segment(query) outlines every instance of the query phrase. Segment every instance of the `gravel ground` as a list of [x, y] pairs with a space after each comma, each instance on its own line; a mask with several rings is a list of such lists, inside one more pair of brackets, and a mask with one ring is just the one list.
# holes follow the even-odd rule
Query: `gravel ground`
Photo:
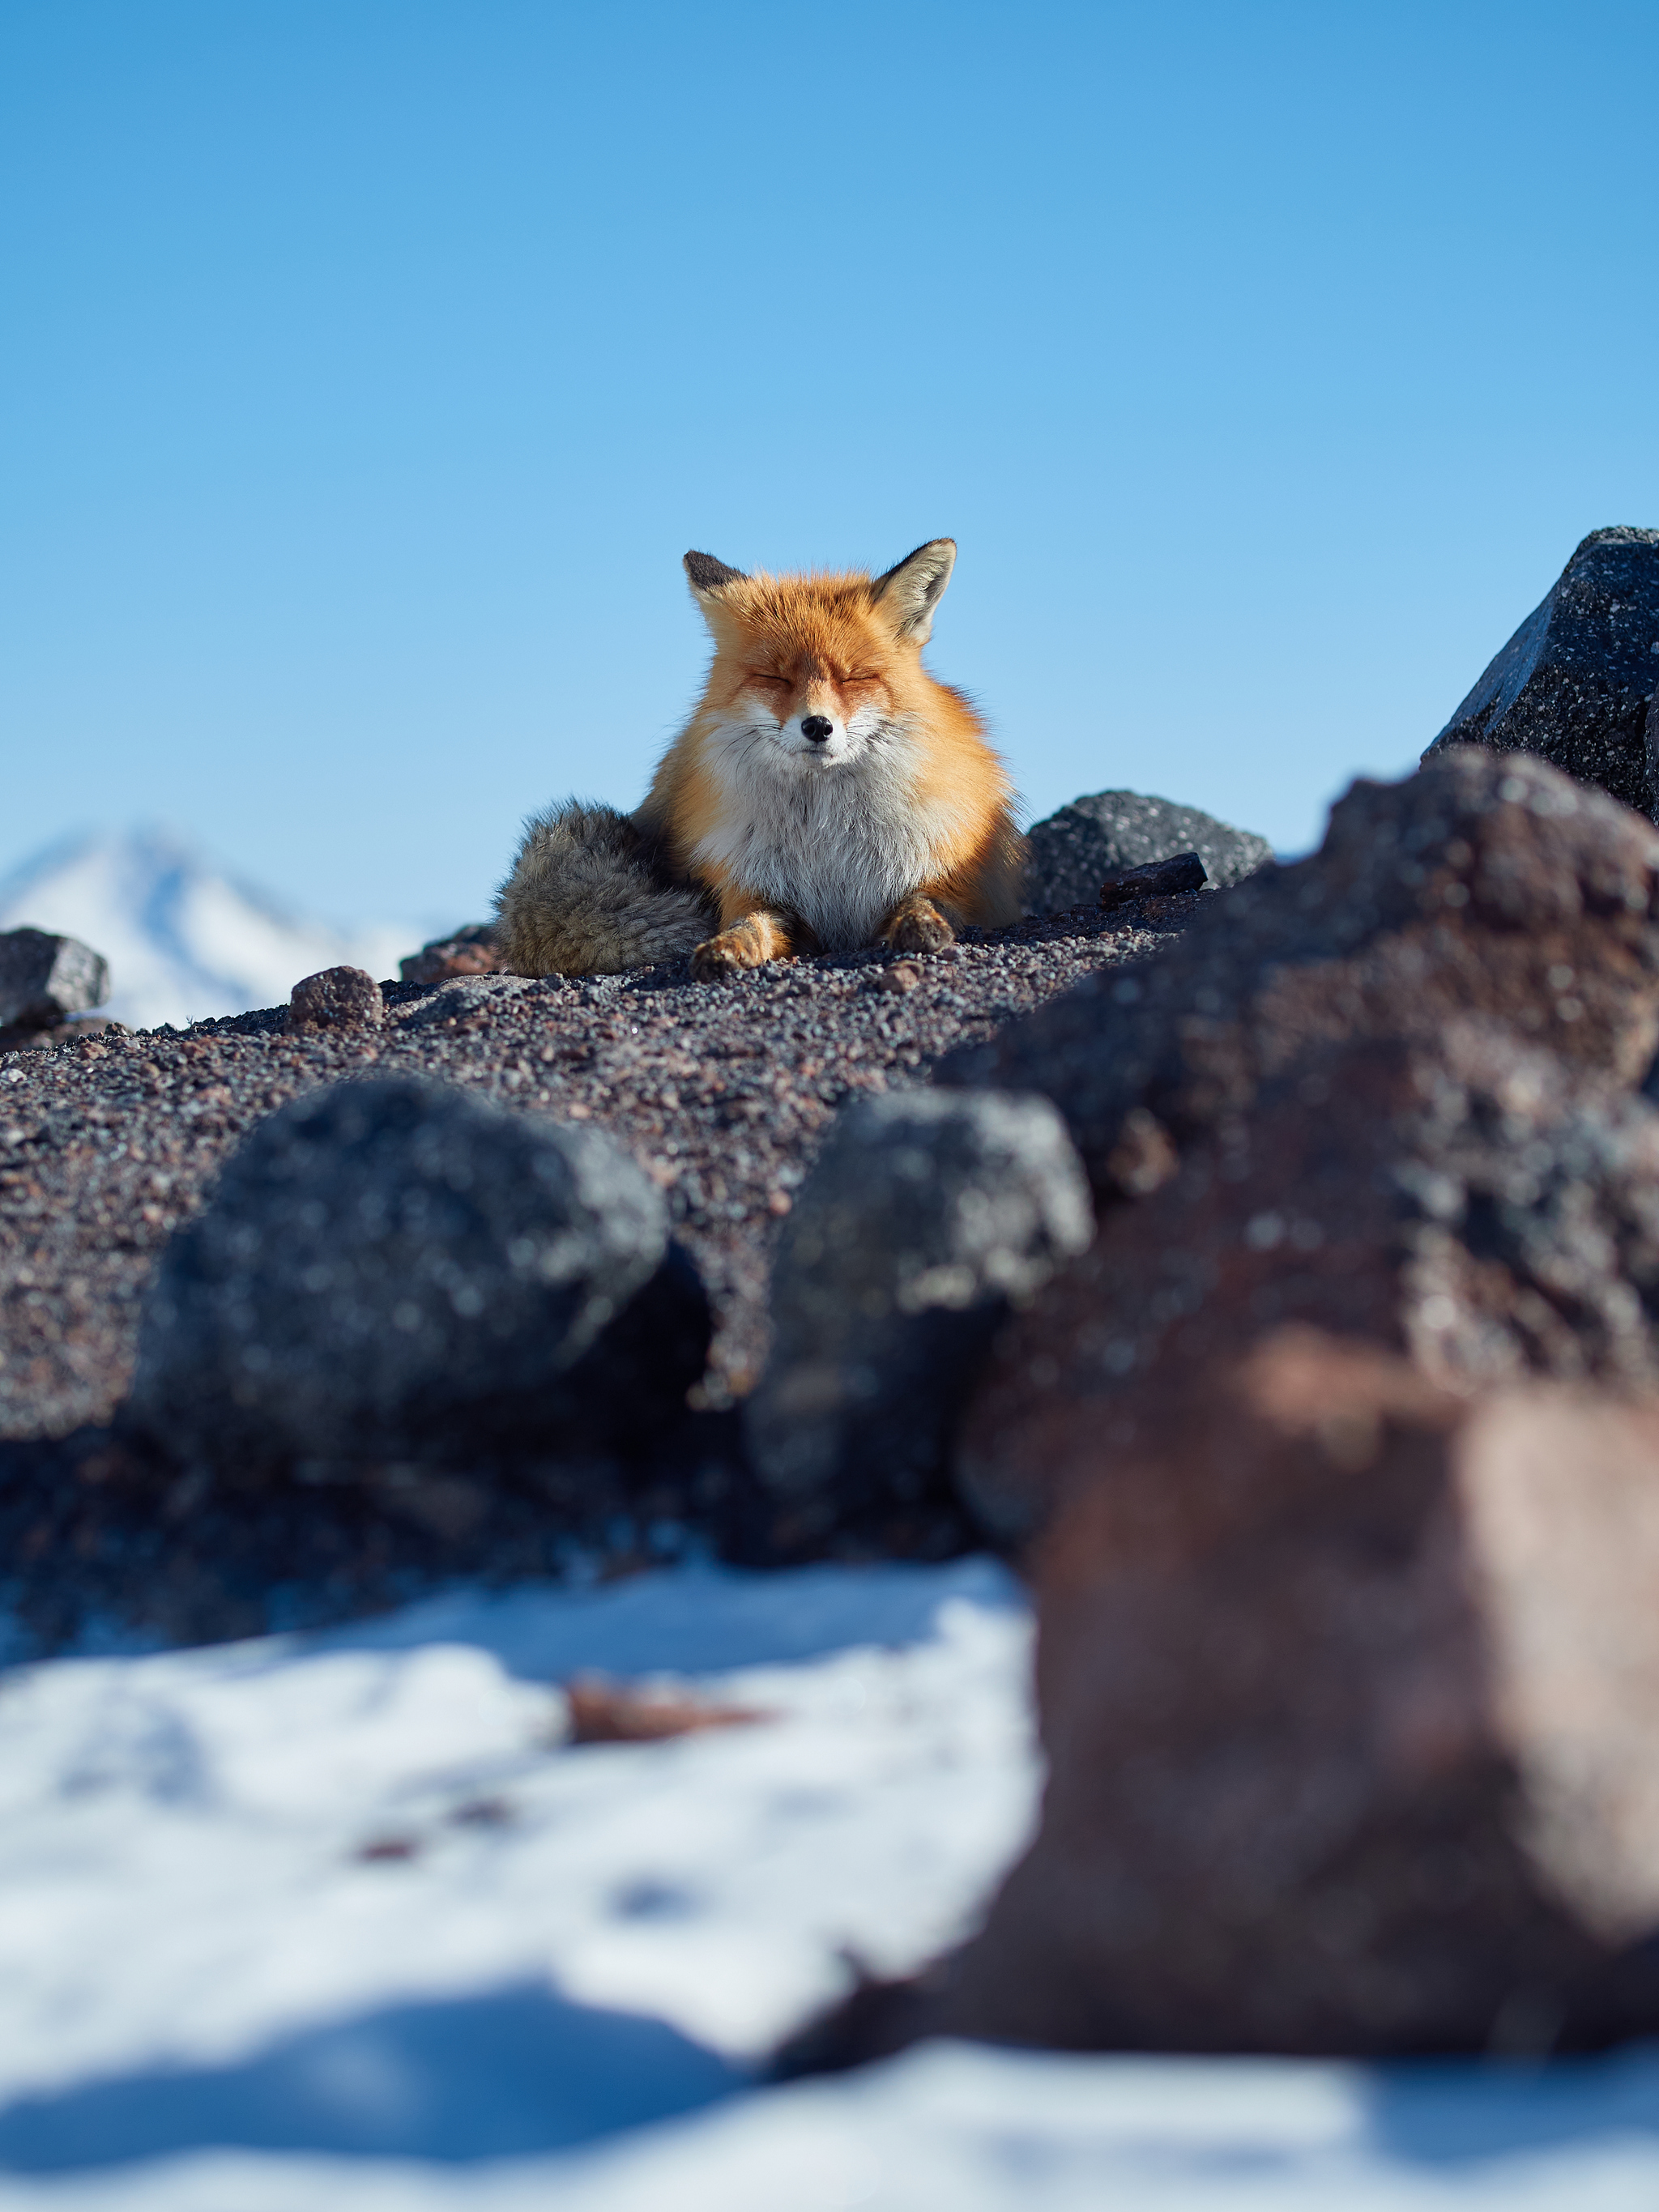
[[[832, 1115], [854, 1093], [927, 1080], [935, 1063], [1105, 964], [1145, 960], [1189, 920], [1203, 894], [1036, 920], [926, 957], [891, 963], [879, 953], [772, 966], [725, 987], [694, 986], [682, 968], [579, 982], [483, 977], [428, 987], [388, 985], [384, 1029], [290, 1036], [283, 1008], [170, 1031], [85, 1039], [0, 1056], [0, 1662], [138, 1636], [190, 1643], [349, 1617], [460, 1577], [610, 1576], [706, 1550], [759, 1565], [812, 1557], [943, 1559], [974, 1539], [949, 1506], [804, 1540], [749, 1476], [732, 1409], [765, 1358], [767, 1274], [772, 1243]], [[381, 1069], [469, 1085], [512, 1109], [586, 1120], [613, 1131], [661, 1186], [714, 1300], [718, 1334], [684, 1432], [648, 1469], [554, 1460], [536, 1467], [369, 1470], [347, 1490], [275, 1485], [252, 1497], [200, 1489], [110, 1422], [126, 1389], [146, 1283], [168, 1233], [196, 1209], [223, 1157], [261, 1116], [316, 1086]]]
[[591, 1121], [614, 1132], [667, 1193], [678, 1234], [693, 1251], [714, 1297], [719, 1325], [705, 1398], [717, 1407], [749, 1388], [765, 1354], [765, 1281], [772, 1239], [830, 1116], [852, 1093], [925, 1080], [936, 1060], [957, 1045], [981, 1039], [1102, 964], [1144, 958], [1196, 905], [1192, 898], [1152, 902], [1107, 917], [1085, 910], [1020, 925], [913, 961], [889, 963], [879, 953], [769, 966], [726, 987], [695, 985], [675, 968], [579, 982], [484, 978], [434, 987], [388, 985], [384, 1030], [289, 1036], [281, 1008], [198, 1025], [11, 1053], [0, 1064], [0, 1437], [40, 1438], [107, 1421], [127, 1385], [144, 1285], [168, 1232], [195, 1211], [222, 1157], [255, 1121], [301, 1093], [373, 1069], [462, 1083], [512, 1109]]

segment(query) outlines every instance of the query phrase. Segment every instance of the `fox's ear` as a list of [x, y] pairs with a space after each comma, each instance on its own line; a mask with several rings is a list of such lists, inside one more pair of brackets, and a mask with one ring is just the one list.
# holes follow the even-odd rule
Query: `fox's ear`
[[872, 592], [876, 602], [890, 617], [898, 635], [924, 645], [930, 635], [934, 612], [950, 580], [956, 556], [955, 540], [942, 538], [925, 543], [873, 582]]
[[695, 597], [706, 609], [724, 587], [736, 581], [746, 580], [744, 573], [722, 562], [707, 553], [693, 550], [684, 555], [684, 565]]

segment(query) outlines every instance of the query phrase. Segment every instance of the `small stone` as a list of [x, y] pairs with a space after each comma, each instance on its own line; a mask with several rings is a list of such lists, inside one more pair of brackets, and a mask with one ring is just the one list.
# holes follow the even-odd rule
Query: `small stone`
[[1164, 897], [1198, 891], [1207, 879], [1203, 860], [1194, 851], [1124, 871], [1107, 880], [1100, 889], [1098, 903], [1107, 911], [1146, 897]]
[[109, 971], [103, 957], [78, 940], [27, 927], [0, 933], [0, 1028], [45, 1029], [100, 1004], [109, 995]]
[[293, 988], [286, 1024], [290, 1033], [381, 1026], [385, 1018], [384, 1000], [379, 983], [364, 970], [344, 965], [322, 970], [301, 980]]
[[651, 1742], [708, 1730], [757, 1724], [770, 1717], [757, 1708], [717, 1705], [698, 1698], [647, 1688], [592, 1674], [577, 1676], [566, 1686], [569, 1741], [574, 1745]]
[[1197, 853], [1210, 881], [1224, 888], [1266, 866], [1273, 859], [1272, 847], [1265, 838], [1232, 828], [1198, 810], [1128, 791], [1107, 791], [1077, 799], [1030, 830], [1025, 900], [1028, 913], [1042, 915], [1096, 904], [1102, 881], [1178, 854]]
[[898, 960], [884, 967], [880, 973], [878, 988], [885, 993], [903, 996], [915, 990], [922, 980], [920, 967], [912, 960]]

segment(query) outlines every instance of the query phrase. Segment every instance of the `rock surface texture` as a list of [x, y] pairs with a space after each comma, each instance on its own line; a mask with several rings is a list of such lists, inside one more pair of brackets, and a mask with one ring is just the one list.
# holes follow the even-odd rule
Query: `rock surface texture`
[[108, 968], [100, 956], [76, 939], [25, 927], [0, 933], [0, 1029], [44, 1030], [97, 1006], [109, 996]]
[[1424, 756], [1426, 760], [1451, 745], [1472, 743], [1540, 755], [1583, 782], [1601, 787], [1653, 819], [1659, 811], [1659, 531], [1618, 527], [1594, 532], [1579, 544], [1552, 590], [1490, 664]]
[[1250, 1107], [1259, 1088], [1316, 1045], [1374, 1036], [1437, 1039], [1449, 1021], [1473, 1016], [1499, 1023], [1574, 1064], [1636, 1085], [1651, 1063], [1659, 1037], [1659, 936], [1653, 921], [1659, 836], [1643, 819], [1539, 760], [1464, 747], [1439, 756], [1419, 775], [1391, 786], [1359, 782], [1335, 805], [1322, 850], [1293, 866], [1271, 868], [1200, 904], [1199, 918], [1164, 960], [1131, 975], [1097, 975], [984, 1047], [956, 1055], [940, 1071], [946, 1082], [1042, 1091], [1060, 1107], [1099, 1192], [1119, 1188], [1115, 1160], [1132, 1115], [1151, 1118], [1176, 1148]]
[[744, 1407], [746, 1433], [760, 1479], [803, 1524], [831, 1527], [840, 1516], [888, 1503], [921, 1511], [949, 1498], [945, 1464], [954, 1422], [1001, 1321], [1091, 1238], [1094, 1212], [1081, 1166], [1055, 1109], [1039, 1097], [908, 1091], [864, 1101], [847, 1109], [833, 1128], [786, 1224], [773, 1272], [771, 1358]]
[[1212, 883], [1220, 888], [1240, 880], [1273, 860], [1273, 849], [1266, 839], [1227, 825], [1197, 810], [1132, 792], [1108, 791], [1079, 799], [1036, 824], [1028, 833], [1030, 857], [1026, 883], [1026, 905], [1033, 914], [1051, 914], [1095, 903], [1107, 878], [1187, 853], [1196, 851]]
[[350, 966], [336, 966], [303, 978], [294, 986], [286, 1024], [290, 1031], [379, 1027], [384, 1020], [384, 1004], [380, 984], [365, 971]]
[[1150, 1196], [1108, 1209], [1091, 1250], [1060, 1273], [1010, 1324], [963, 1422], [957, 1476], [981, 1522], [1010, 1541], [1024, 1540], [1064, 1498], [1087, 1486], [1192, 1395], [1212, 1366], [1243, 1358], [1265, 1330], [1291, 1323], [1316, 1325], [1410, 1358], [1437, 1385], [1463, 1390], [1543, 1375], [1659, 1388], [1659, 1110], [1609, 1081], [1586, 1079], [1495, 1026], [1466, 1023], [1434, 1044], [1386, 1037], [1316, 1048], [1263, 1085], [1247, 1112], [1227, 1117]]
[[[669, 1267], [668, 1218], [659, 1191], [613, 1140], [592, 1129], [510, 1116], [450, 1089], [401, 1079], [341, 1085], [270, 1116], [228, 1162], [208, 1206], [168, 1244], [148, 1301], [128, 1418], [179, 1459], [236, 1485], [287, 1471], [313, 1481], [346, 1479], [362, 1463], [449, 1462], [494, 1453], [548, 1455], [637, 1437], [672, 1419], [705, 1363], [708, 1315], [694, 1274]], [[650, 1360], [639, 1358], [640, 1304], [649, 1305]]]
[[1659, 2001], [1659, 1745], [1648, 1722], [1659, 1686], [1659, 1406], [1536, 1385], [1474, 1399], [1435, 1389], [1413, 1364], [1349, 1340], [1292, 1328], [1172, 1391], [1056, 1524], [1038, 1559], [1039, 1704], [1050, 1772], [1040, 1837], [1004, 1886], [981, 1935], [926, 1984], [869, 2001], [852, 2039], [866, 2053], [924, 2033], [1073, 2046], [1369, 2053], [1480, 2049], [1531, 2057], [1654, 2030]]
[[399, 976], [402, 982], [428, 985], [459, 977], [497, 972], [504, 966], [502, 957], [495, 944], [493, 925], [477, 924], [460, 927], [444, 938], [427, 942], [417, 953], [404, 957], [399, 963]]

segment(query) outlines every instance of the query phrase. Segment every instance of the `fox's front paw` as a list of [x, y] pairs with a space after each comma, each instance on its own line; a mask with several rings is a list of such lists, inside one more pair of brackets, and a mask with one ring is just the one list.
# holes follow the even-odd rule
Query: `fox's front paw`
[[706, 940], [695, 948], [691, 957], [692, 978], [699, 982], [715, 983], [731, 980], [748, 964], [738, 945], [732, 941], [736, 932], [728, 932]]
[[888, 944], [899, 953], [929, 953], [938, 951], [956, 939], [952, 926], [930, 901], [919, 898], [908, 903], [895, 914], [885, 933]]

